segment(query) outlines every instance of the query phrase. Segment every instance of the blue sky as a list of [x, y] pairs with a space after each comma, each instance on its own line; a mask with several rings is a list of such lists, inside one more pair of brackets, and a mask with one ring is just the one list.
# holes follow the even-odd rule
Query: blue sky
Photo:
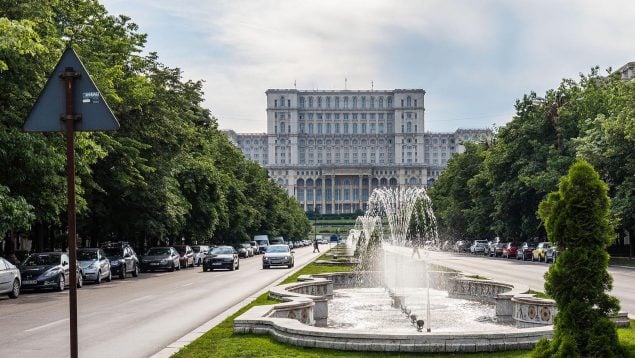
[[532, 91], [542, 94], [548, 89], [556, 87], [562, 78], [577, 78], [579, 73], [588, 73], [593, 66], [616, 69], [628, 62], [635, 61], [635, 26], [631, 20], [635, 11], [635, 1], [578, 1], [540, 0], [490, 1], [340, 0], [175, 1], [165, 0], [104, 0], [104, 4], [111, 14], [126, 14], [148, 35], [147, 51], [156, 51], [166, 65], [183, 69], [186, 79], [204, 79], [206, 103], [223, 129], [233, 129], [239, 132], [264, 132], [266, 128], [265, 91], [269, 88], [292, 88], [295, 80], [299, 89], [342, 89], [346, 77], [349, 89], [370, 89], [372, 80], [375, 89], [422, 88], [426, 91], [426, 131], [452, 131], [458, 128], [480, 128], [503, 125], [513, 117], [515, 100]]

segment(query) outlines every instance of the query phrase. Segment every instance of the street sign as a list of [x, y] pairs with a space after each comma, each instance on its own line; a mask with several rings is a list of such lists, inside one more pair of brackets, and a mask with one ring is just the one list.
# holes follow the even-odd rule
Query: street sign
[[31, 132], [66, 132], [66, 125], [64, 119], [66, 112], [66, 82], [59, 76], [70, 68], [75, 74], [73, 95], [74, 109], [76, 117], [74, 131], [110, 131], [119, 129], [119, 123], [99, 91], [76, 53], [72, 48], [68, 48], [62, 56], [33, 107], [23, 127], [24, 131]]
[[62, 56], [35, 103], [23, 127], [25, 132], [64, 132], [66, 138], [67, 172], [67, 208], [68, 219], [67, 223], [69, 263], [69, 298], [70, 358], [78, 358], [77, 307], [76, 226], [75, 158], [75, 146], [74, 141], [75, 131], [102, 131], [115, 130], [119, 128], [119, 123], [106, 103], [74, 50], [69, 47]]

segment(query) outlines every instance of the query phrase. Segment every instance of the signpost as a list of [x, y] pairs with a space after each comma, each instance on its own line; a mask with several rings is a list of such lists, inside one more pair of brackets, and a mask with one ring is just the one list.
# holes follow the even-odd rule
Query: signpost
[[69, 281], [70, 292], [69, 297], [70, 323], [70, 357], [78, 358], [77, 309], [77, 278], [75, 172], [74, 131], [104, 131], [115, 130], [119, 129], [119, 123], [110, 109], [74, 50], [69, 47], [65, 51], [35, 103], [23, 127], [24, 131], [31, 132], [64, 132], [66, 137], [67, 170], [68, 232], [68, 251], [70, 260], [69, 267], [70, 276]]

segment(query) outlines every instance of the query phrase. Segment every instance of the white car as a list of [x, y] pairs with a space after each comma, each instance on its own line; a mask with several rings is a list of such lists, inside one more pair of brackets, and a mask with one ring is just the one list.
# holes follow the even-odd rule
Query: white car
[[473, 253], [484, 253], [485, 251], [486, 246], [488, 245], [488, 241], [486, 240], [474, 240], [474, 242], [470, 248], [470, 252]]
[[202, 265], [204, 259], [210, 250], [210, 247], [207, 245], [193, 245], [192, 247], [191, 245], [193, 252], [194, 250], [194, 264], [198, 266]]
[[21, 282], [21, 277], [20, 270], [14, 265], [5, 259], [0, 257], [0, 294], [8, 294], [9, 297], [14, 299], [18, 297], [20, 292]]
[[286, 266], [289, 268], [294, 267], [294, 251], [291, 250], [287, 244], [269, 245], [262, 260], [263, 264], [263, 269], [268, 269], [272, 266]]

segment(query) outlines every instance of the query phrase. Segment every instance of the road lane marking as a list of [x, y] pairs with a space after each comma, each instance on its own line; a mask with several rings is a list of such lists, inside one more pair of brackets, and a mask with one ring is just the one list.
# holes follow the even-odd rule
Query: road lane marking
[[31, 332], [46, 328], [47, 328], [54, 325], [65, 322], [65, 321], [69, 321], [69, 318], [64, 318], [66, 319], [63, 319], [56, 321], [43, 325], [29, 329], [28, 329], [23, 332]]
[[130, 303], [134, 302], [147, 300], [147, 299], [155, 297], [157, 295], [145, 295], [147, 296], [142, 296], [128, 301], [125, 303]]
[[185, 284], [181, 287], [185, 287], [193, 284], [193, 282], [191, 282], [189, 283]]

